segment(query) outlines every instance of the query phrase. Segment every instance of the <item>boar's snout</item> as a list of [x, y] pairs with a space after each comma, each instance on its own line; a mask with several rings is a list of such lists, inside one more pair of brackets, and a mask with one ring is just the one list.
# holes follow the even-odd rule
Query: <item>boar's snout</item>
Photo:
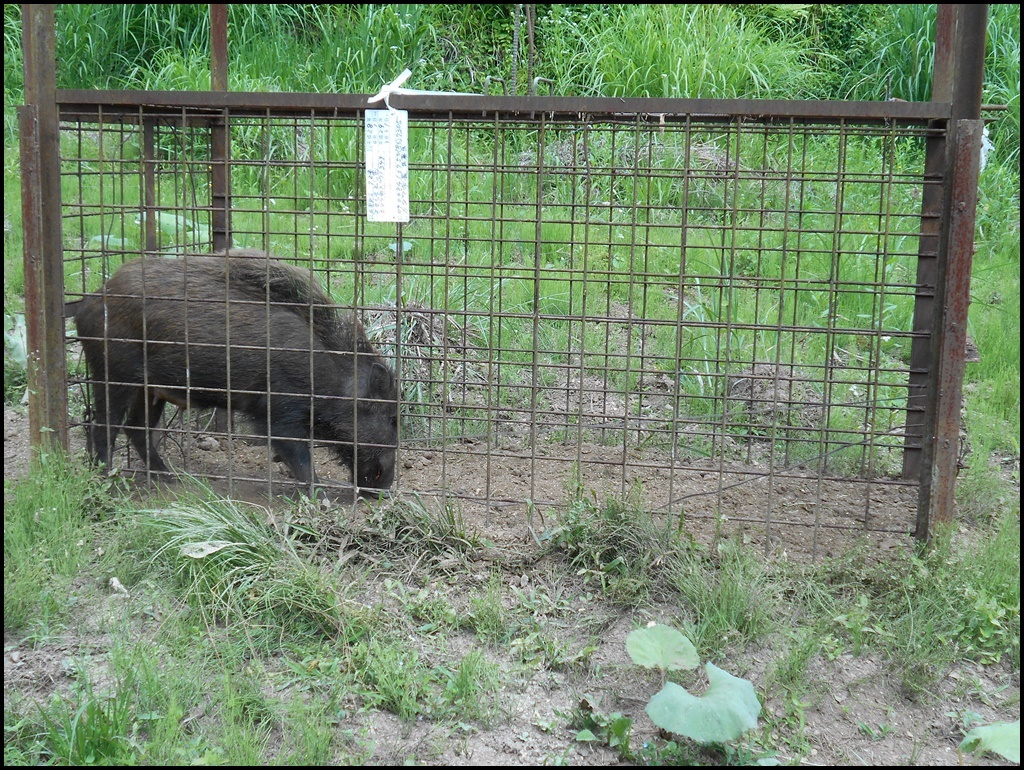
[[391, 487], [394, 481], [395, 469], [395, 449], [386, 449], [364, 461], [360, 458], [357, 484], [360, 488], [381, 489], [387, 489]]

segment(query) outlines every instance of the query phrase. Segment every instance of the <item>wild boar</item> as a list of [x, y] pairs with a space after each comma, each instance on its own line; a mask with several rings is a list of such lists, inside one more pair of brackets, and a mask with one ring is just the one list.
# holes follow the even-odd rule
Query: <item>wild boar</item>
[[157, 450], [153, 432], [168, 401], [183, 408], [221, 408], [248, 415], [298, 481], [315, 485], [318, 481], [310, 450], [310, 439], [327, 443], [352, 473], [353, 483], [362, 488], [385, 489], [393, 484], [398, 434], [398, 390], [394, 372], [372, 346], [354, 312], [338, 308], [308, 272], [253, 250], [235, 250], [222, 255], [175, 258], [149, 257], [123, 264], [98, 292], [70, 305], [90, 373], [93, 411], [88, 433], [90, 449], [99, 463], [108, 464], [112, 445], [121, 427], [151, 471], [169, 472]]

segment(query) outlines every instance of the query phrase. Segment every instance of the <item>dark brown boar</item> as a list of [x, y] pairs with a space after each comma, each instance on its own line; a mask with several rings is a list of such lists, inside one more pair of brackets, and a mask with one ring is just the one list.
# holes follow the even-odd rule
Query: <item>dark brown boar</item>
[[168, 401], [183, 408], [222, 408], [247, 415], [270, 441], [278, 458], [305, 484], [318, 483], [310, 451], [310, 439], [328, 442], [361, 488], [387, 489], [393, 482], [398, 433], [398, 391], [394, 373], [369, 342], [355, 314], [338, 308], [309, 273], [254, 250], [235, 250], [223, 255], [176, 258], [149, 257], [122, 265], [99, 292], [70, 305], [91, 377], [93, 409], [89, 445], [98, 463], [108, 464], [112, 445], [121, 426], [151, 471], [168, 472], [155, 446], [153, 427], [157, 424]]

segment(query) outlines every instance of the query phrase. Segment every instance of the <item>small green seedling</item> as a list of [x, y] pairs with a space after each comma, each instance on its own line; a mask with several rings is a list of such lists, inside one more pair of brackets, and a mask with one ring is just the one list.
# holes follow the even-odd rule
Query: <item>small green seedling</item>
[[[728, 673], [709, 662], [705, 667], [710, 685], [701, 697], [693, 696], [684, 688], [672, 682], [664, 682], [662, 690], [652, 697], [646, 708], [647, 714], [658, 727], [689, 738], [701, 744], [722, 743], [738, 739], [748, 730], [756, 726], [762, 708], [751, 682]], [[695, 669], [700, 662], [694, 644], [675, 629], [656, 624], [630, 633], [626, 642], [627, 651], [636, 665], [661, 669], [664, 680], [667, 671]]]

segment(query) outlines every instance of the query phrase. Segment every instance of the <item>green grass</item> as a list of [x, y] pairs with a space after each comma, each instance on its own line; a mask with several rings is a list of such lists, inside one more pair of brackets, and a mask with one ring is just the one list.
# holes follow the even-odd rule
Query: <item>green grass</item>
[[[54, 696], [34, 709], [26, 702], [8, 712], [11, 721], [5, 721], [6, 758], [17, 765], [27, 761], [46, 761], [58, 764], [131, 764], [147, 761], [169, 764], [205, 763], [258, 764], [270, 760], [281, 763], [322, 764], [332, 760], [355, 762], [367, 750], [355, 741], [341, 741], [334, 728], [342, 711], [337, 695], [319, 699], [268, 695], [263, 688], [276, 680], [259, 663], [238, 654], [239, 644], [192, 637], [161, 646], [118, 643], [106, 657], [110, 675], [100, 677], [94, 664], [79, 662], [70, 694]], [[275, 737], [273, 750], [268, 746], [272, 733]]]
[[370, 632], [370, 621], [338, 595], [328, 575], [300, 555], [294, 537], [276, 526], [267, 508], [214, 497], [201, 486], [194, 495], [180, 498], [163, 507], [138, 511], [138, 525], [147, 533], [150, 546], [155, 548], [153, 559], [168, 566], [181, 590], [182, 599], [197, 608], [207, 626], [226, 621], [250, 624], [260, 632], [257, 640], [270, 642], [280, 636], [285, 625], [305, 628], [312, 636], [325, 634], [355, 640]]
[[[923, 4], [899, 4], [888, 7], [875, 24], [860, 30], [854, 35], [853, 44], [864, 51], [857, 65], [849, 68], [839, 94], [844, 98], [881, 100], [893, 97], [910, 101], [926, 101], [931, 98], [936, 6]], [[988, 43], [986, 52], [983, 104], [1006, 105], [1007, 111], [984, 116], [995, 118], [991, 129], [997, 159], [1019, 164], [1020, 140], [1020, 35], [1020, 11], [1018, 6], [1010, 4], [989, 5]]]
[[92, 559], [91, 526], [90, 519], [108, 511], [108, 489], [88, 472], [56, 451], [41, 456], [34, 461], [32, 473], [25, 482], [10, 486], [5, 480], [4, 525], [4, 606], [5, 628], [33, 637], [48, 638], [60, 633], [70, 613], [74, 599], [73, 581]]
[[687, 607], [684, 629], [696, 647], [702, 658], [720, 654], [732, 645], [748, 643], [765, 638], [777, 628], [779, 601], [772, 593], [771, 581], [763, 566], [749, 556], [740, 542], [727, 541], [721, 546], [717, 559], [709, 559], [703, 554], [692, 552], [679, 559], [673, 570], [673, 583]]
[[909, 101], [928, 101], [931, 97], [931, 79], [934, 59], [935, 7], [922, 4], [892, 6], [884, 23], [863, 32], [869, 41], [863, 44], [866, 49], [866, 54], [859, 69], [850, 69], [846, 87], [849, 98], [881, 100], [893, 97]]
[[[553, 7], [540, 21], [544, 49], [553, 53], [552, 74], [560, 93], [636, 97], [751, 98], [802, 98], [814, 90], [817, 71], [808, 65], [787, 31], [773, 30], [771, 34], [759, 20], [745, 20], [737, 8], [722, 6], [663, 6], [645, 9], [626, 5], [608, 10], [599, 21], [596, 13], [571, 6]], [[665, 41], [664, 45], [650, 46], [651, 39]]]
[[137, 755], [137, 744], [131, 734], [134, 717], [130, 691], [118, 686], [111, 698], [94, 693], [91, 683], [85, 679], [74, 697], [68, 702], [61, 698], [53, 698], [47, 706], [39, 709], [44, 737], [39, 748], [41, 757], [56, 763], [81, 764], [119, 764], [133, 761]]
[[970, 464], [983, 471], [993, 452], [1003, 457], [1020, 452], [1020, 256], [1019, 177], [1008, 166], [990, 165], [983, 174], [979, 195], [977, 241], [972, 282], [968, 331], [979, 348], [981, 361], [967, 365], [965, 388], [967, 430], [975, 456]]
[[609, 500], [600, 507], [582, 495], [542, 536], [542, 540], [565, 552], [572, 570], [605, 596], [628, 606], [642, 601], [662, 588], [666, 579], [660, 570], [651, 569], [653, 564], [663, 559], [666, 551], [671, 551], [675, 546], [672, 535], [647, 512], [631, 501]]
[[995, 150], [994, 156], [997, 162], [1009, 168], [1014, 164], [1019, 164], [1020, 154], [1020, 11], [1019, 6], [1011, 4], [994, 4], [989, 6], [989, 42], [986, 55], [983, 102], [990, 104], [1006, 105], [1006, 111], [992, 115], [995, 119], [990, 127], [992, 140]]

